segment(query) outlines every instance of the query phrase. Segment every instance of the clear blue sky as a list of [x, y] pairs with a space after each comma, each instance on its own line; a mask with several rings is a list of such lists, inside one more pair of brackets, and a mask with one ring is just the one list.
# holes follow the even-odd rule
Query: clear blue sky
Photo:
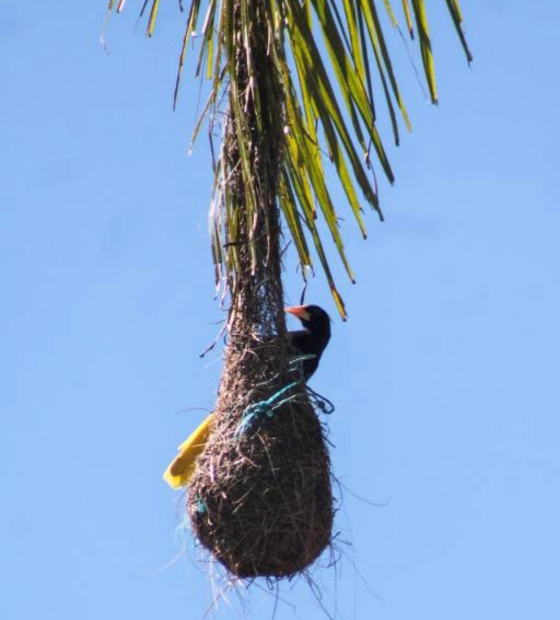
[[[188, 158], [187, 147], [195, 115], [197, 88], [185, 81], [178, 113], [170, 108], [181, 29], [174, 2], [164, 4], [156, 38], [148, 43], [135, 23], [139, 2], [129, 1], [126, 15], [113, 21], [107, 33], [109, 55], [98, 44], [107, 2], [31, 2], [2, 2], [0, 29], [1, 128], [0, 245], [3, 302], [0, 306], [2, 389], [0, 616], [3, 620], [201, 619], [212, 599], [211, 569], [199, 561], [191, 540], [176, 533], [181, 517], [181, 497], [164, 486], [160, 476], [179, 443], [203, 416], [212, 406], [220, 372], [219, 353], [200, 361], [198, 354], [212, 341], [222, 314], [214, 300], [206, 217], [211, 178], [205, 139]], [[355, 287], [339, 279], [351, 318], [346, 325], [334, 317], [334, 337], [312, 386], [337, 403], [330, 421], [334, 471], [348, 489], [335, 526], [349, 542], [337, 570], [316, 570], [327, 610], [341, 620], [494, 620], [559, 619], [558, 587], [560, 547], [560, 344], [558, 139], [559, 135], [558, 2], [463, 2], [475, 63], [468, 70], [441, 1], [434, 14], [435, 47], [441, 103], [438, 109], [427, 105], [406, 60], [398, 67], [415, 130], [391, 156], [398, 180], [394, 188], [381, 187], [387, 223], [368, 217], [370, 239], [364, 243], [348, 216], [348, 251], [359, 280]], [[231, 591], [214, 618], [273, 618], [275, 597], [257, 588], [240, 597]], [[326, 618], [307, 585], [283, 586], [275, 618]], [[335, 314], [321, 277], [316, 279], [307, 296]], [[290, 269], [285, 282], [289, 301], [298, 301], [300, 284]], [[387, 506], [376, 508], [356, 498], [354, 494]]]

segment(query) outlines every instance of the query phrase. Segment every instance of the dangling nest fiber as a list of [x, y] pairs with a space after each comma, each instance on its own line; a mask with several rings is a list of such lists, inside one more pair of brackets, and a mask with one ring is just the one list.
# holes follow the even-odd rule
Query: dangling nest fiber
[[[294, 373], [285, 373], [254, 388], [247, 389], [247, 377], [258, 377], [259, 358], [264, 353], [278, 357], [280, 347], [264, 344], [256, 357], [252, 352], [229, 352], [212, 430], [207, 446], [199, 459], [189, 490], [188, 511], [195, 534], [203, 545], [234, 575], [241, 578], [266, 577], [290, 577], [308, 567], [330, 543], [333, 513], [329, 455], [326, 447], [324, 430], [301, 383], [277, 400], [289, 399], [268, 415], [260, 414], [244, 432], [240, 432], [240, 421], [250, 405], [266, 400], [293, 381]], [[253, 371], [248, 373], [247, 365], [253, 366]]]

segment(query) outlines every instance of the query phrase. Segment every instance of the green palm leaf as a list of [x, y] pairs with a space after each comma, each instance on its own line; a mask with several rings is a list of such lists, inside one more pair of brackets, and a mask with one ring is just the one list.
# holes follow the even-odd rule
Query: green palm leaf
[[[185, 33], [180, 48], [174, 103], [175, 107], [190, 45], [196, 33], [199, 46], [194, 75], [210, 80], [210, 94], [202, 116], [214, 119], [227, 103], [238, 153], [239, 169], [231, 170], [223, 148], [216, 164], [211, 216], [212, 254], [218, 282], [237, 275], [239, 242], [248, 243], [252, 262], [258, 259], [253, 251], [253, 224], [260, 209], [266, 209], [268, 180], [258, 176], [254, 163], [264, 128], [282, 122], [284, 139], [278, 148], [277, 180], [272, 182], [286, 225], [303, 268], [312, 267], [312, 246], [342, 315], [345, 307], [336, 288], [323, 237], [326, 230], [351, 281], [355, 279], [345, 252], [340, 225], [340, 208], [334, 204], [331, 184], [326, 182], [326, 164], [332, 165], [362, 235], [366, 236], [363, 205], [369, 205], [383, 219], [379, 204], [373, 166], [379, 166], [392, 184], [394, 176], [378, 126], [375, 97], [380, 97], [388, 111], [394, 142], [399, 143], [399, 121], [410, 131], [411, 125], [401, 94], [386, 34], [374, 0], [192, 0], [186, 15]], [[416, 23], [418, 44], [432, 103], [438, 102], [432, 42], [424, 0], [402, 0], [402, 12], [409, 34], [414, 37], [413, 16]], [[457, 0], [445, 0], [460, 41], [469, 62], [473, 59], [462, 29], [463, 17]], [[268, 56], [272, 60], [273, 74], [263, 74], [255, 50], [255, 39], [266, 35]], [[148, 12], [147, 36], [154, 36], [160, 0], [144, 0], [141, 12]], [[240, 175], [244, 190], [244, 209], [240, 212], [228, 184], [232, 175]], [[398, 27], [397, 17], [390, 0], [382, 1], [391, 26]], [[108, 11], [121, 12], [125, 0], [109, 0]], [[248, 75], [236, 75], [240, 54]], [[241, 216], [249, 238], [239, 240]], [[248, 110], [255, 110], [256, 127], [248, 123]], [[280, 113], [271, 110], [270, 101], [281, 101]], [[202, 117], [195, 127], [194, 138], [202, 126]], [[281, 85], [281, 95], [274, 90]]]

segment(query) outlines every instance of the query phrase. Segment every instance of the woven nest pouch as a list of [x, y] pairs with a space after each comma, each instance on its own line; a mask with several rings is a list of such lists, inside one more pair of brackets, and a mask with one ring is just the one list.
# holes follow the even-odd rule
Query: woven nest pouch
[[303, 382], [294, 379], [294, 374], [280, 374], [257, 389], [250, 385], [247, 364], [238, 364], [231, 354], [223, 378], [209, 438], [203, 453], [198, 458], [195, 471], [189, 486], [187, 508], [194, 533], [202, 545], [233, 575], [240, 578], [290, 578], [310, 566], [331, 542], [333, 515], [330, 463], [324, 428], [310, 402]]

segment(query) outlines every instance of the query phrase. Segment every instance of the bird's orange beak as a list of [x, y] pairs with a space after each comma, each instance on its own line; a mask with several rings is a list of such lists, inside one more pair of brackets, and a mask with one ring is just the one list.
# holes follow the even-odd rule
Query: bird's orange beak
[[300, 319], [306, 320], [310, 320], [310, 315], [307, 311], [305, 306], [294, 306], [290, 307], [287, 307], [284, 309], [286, 313], [292, 314], [294, 316]]

